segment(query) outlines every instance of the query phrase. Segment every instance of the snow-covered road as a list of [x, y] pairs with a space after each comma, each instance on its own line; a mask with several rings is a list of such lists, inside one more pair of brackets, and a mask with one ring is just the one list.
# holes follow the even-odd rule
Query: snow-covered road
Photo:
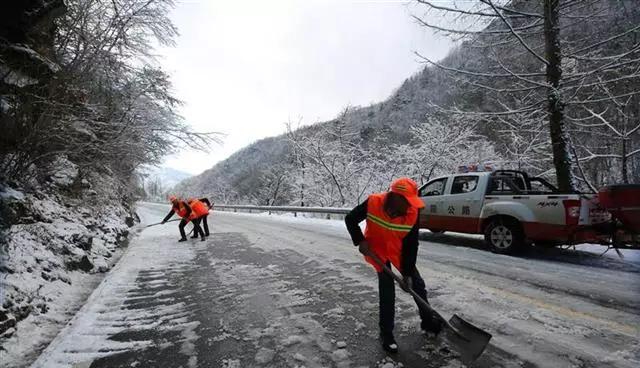
[[[391, 360], [380, 351], [377, 339], [377, 282], [373, 270], [362, 262], [341, 221], [215, 212], [210, 221], [213, 234], [206, 242], [177, 243], [176, 223], [144, 229], [84, 307], [38, 359], [32, 367], [248, 367], [255, 366], [296, 367], [345, 367], [378, 366], [457, 367], [461, 363], [437, 340], [425, 338], [418, 333], [419, 320], [413, 302], [399, 291], [396, 334], [401, 352]], [[476, 364], [480, 367], [640, 367], [640, 264], [586, 253], [555, 250], [532, 253], [520, 258], [498, 255], [479, 249], [481, 242], [471, 237], [426, 234], [422, 234], [418, 266], [427, 283], [431, 303], [445, 316], [457, 313], [493, 334], [492, 344]], [[144, 203], [138, 210], [145, 223], [155, 222], [165, 214], [168, 207]]]

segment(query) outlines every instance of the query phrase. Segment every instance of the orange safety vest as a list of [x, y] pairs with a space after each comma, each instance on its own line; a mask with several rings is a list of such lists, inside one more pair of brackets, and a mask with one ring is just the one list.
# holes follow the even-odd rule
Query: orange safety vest
[[182, 218], [185, 218], [187, 214], [187, 210], [186, 207], [185, 202], [181, 201], [179, 201], [177, 206], [173, 206], [173, 209], [176, 214]]
[[[410, 207], [405, 216], [390, 218], [384, 210], [384, 201], [387, 193], [380, 193], [369, 195], [367, 203], [367, 213], [366, 226], [364, 235], [370, 246], [370, 250], [384, 262], [390, 261], [397, 269], [401, 271], [401, 262], [402, 242], [404, 238], [410, 231], [416, 223], [418, 216], [418, 208]], [[377, 272], [381, 272], [382, 268], [369, 257], [365, 257], [366, 261], [373, 265]]]
[[192, 212], [190, 218], [193, 219], [208, 215], [209, 211], [206, 205], [202, 202], [198, 200], [195, 199], [189, 202], [189, 204], [192, 208]]

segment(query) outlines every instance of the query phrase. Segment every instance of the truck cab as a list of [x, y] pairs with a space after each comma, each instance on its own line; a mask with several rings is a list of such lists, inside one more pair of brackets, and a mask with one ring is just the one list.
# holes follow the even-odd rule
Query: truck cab
[[525, 172], [514, 170], [499, 170], [495, 171], [468, 171], [436, 178], [428, 182], [419, 189], [419, 195], [425, 204], [425, 208], [420, 211], [419, 227], [436, 232], [448, 231], [475, 234], [484, 234], [488, 246], [494, 251], [500, 253], [512, 253], [523, 246], [526, 242], [534, 242], [539, 245], [566, 244], [579, 241], [582, 234], [579, 230], [593, 221], [593, 211], [589, 211], [593, 196], [574, 193], [563, 193], [542, 178], [531, 177]]
[[490, 179], [490, 173], [479, 172], [477, 173], [466, 173], [441, 177], [430, 181], [419, 189], [419, 195], [425, 204], [425, 208], [421, 211], [420, 222], [420, 227], [436, 232], [445, 231], [450, 231], [468, 233], [476, 233], [479, 225], [481, 211], [486, 188]]

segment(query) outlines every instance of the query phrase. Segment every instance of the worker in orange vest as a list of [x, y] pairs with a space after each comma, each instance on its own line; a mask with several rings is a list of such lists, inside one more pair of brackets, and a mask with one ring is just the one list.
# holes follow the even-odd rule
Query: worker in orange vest
[[[181, 237], [178, 241], [183, 242], [187, 240], [184, 228], [190, 220], [192, 216], [193, 210], [189, 204], [175, 196], [170, 196], [169, 199], [172, 205], [170, 212], [166, 216], [161, 223], [163, 224], [167, 222], [175, 213], [182, 218], [179, 224], [179, 229]], [[200, 233], [201, 232], [200, 228], [198, 224], [194, 223], [194, 227], [195, 225]], [[205, 239], [203, 236], [202, 238], [203, 242]]]
[[[207, 217], [209, 213], [210, 203], [208, 199], [206, 198], [197, 199], [193, 198], [188, 198], [188, 204], [193, 210], [190, 217], [194, 225], [194, 229], [193, 230], [194, 234], [191, 238], [198, 238], [198, 236], [201, 236], [201, 240], [205, 241], [205, 237], [209, 236], [209, 231], [207, 221]], [[204, 232], [200, 225], [201, 221], [204, 225]]]
[[[370, 195], [367, 200], [355, 207], [345, 218], [346, 225], [354, 244], [377, 272], [379, 291], [379, 323], [381, 340], [383, 349], [392, 353], [397, 352], [398, 347], [393, 334], [395, 314], [395, 290], [394, 279], [383, 271], [381, 267], [368, 256], [372, 253], [388, 266], [392, 265], [401, 272], [406, 287], [412, 289], [426, 301], [427, 293], [424, 281], [415, 266], [418, 248], [418, 212], [425, 204], [420, 200], [416, 183], [408, 178], [400, 178], [391, 183], [390, 191]], [[426, 333], [438, 334], [442, 328], [442, 321], [417, 304], [421, 320], [421, 329]], [[366, 219], [366, 228], [363, 234], [358, 224]]]

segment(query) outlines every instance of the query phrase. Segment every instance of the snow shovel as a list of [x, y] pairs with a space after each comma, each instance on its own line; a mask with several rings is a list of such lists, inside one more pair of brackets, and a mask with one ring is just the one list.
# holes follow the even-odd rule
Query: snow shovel
[[[483, 352], [491, 339], [492, 335], [466, 321], [454, 313], [448, 322], [411, 288], [407, 290], [415, 299], [419, 305], [429, 311], [440, 319], [443, 323], [443, 328], [444, 338], [455, 351], [458, 352], [463, 363], [468, 366], [474, 362]], [[373, 259], [377, 264], [383, 268], [384, 272], [391, 276], [405, 289], [404, 280], [396, 274], [375, 255], [370, 252], [366, 255]]]
[[[161, 222], [157, 222], [159, 223], [155, 223], [147, 225], [144, 227], [146, 228], [154, 226], [164, 224]], [[166, 221], [168, 222], [172, 222], [179, 221], [182, 219], [173, 219], [171, 220]]]

